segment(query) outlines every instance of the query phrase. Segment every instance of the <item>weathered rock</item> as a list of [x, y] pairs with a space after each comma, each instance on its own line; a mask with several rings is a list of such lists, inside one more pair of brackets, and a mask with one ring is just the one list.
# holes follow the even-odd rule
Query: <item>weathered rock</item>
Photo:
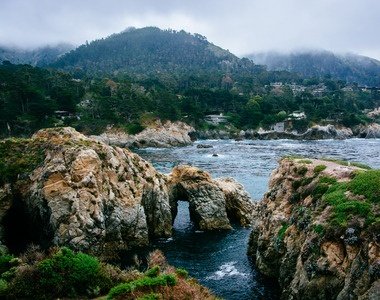
[[351, 138], [353, 135], [352, 130], [348, 128], [343, 127], [339, 128], [337, 128], [333, 125], [329, 125], [323, 126], [319, 125], [315, 125], [307, 130], [306, 132], [301, 135], [303, 140], [304, 139], [309, 139], [307, 140], [316, 139], [344, 139]]
[[360, 138], [380, 138], [380, 124], [376, 123], [372, 123], [368, 125], [365, 125], [367, 126], [361, 125], [357, 126], [354, 130], [356, 136]]
[[[320, 184], [319, 178], [328, 176], [340, 181], [349, 181], [358, 168], [351, 166], [344, 166], [329, 161], [292, 159], [282, 159], [279, 168], [272, 173], [269, 185], [269, 190], [255, 208], [253, 215], [253, 230], [250, 237], [248, 253], [262, 273], [278, 279], [282, 292], [282, 299], [369, 299], [370, 295], [375, 295], [379, 282], [379, 272], [374, 272], [380, 261], [378, 238], [375, 227], [365, 227], [365, 221], [358, 216], [348, 229], [330, 223], [334, 213], [332, 207], [322, 199], [322, 191], [326, 191], [326, 184]], [[353, 196], [346, 193], [346, 196], [363, 202], [363, 196]], [[316, 165], [323, 165], [327, 167], [322, 171], [315, 171]], [[372, 208], [376, 213], [376, 203]]]
[[224, 194], [226, 203], [226, 212], [230, 219], [238, 221], [241, 225], [245, 226], [249, 225], [252, 221], [252, 217], [253, 209], [254, 205], [249, 195], [242, 185], [232, 178], [219, 178], [215, 179], [215, 183], [220, 187]]
[[[230, 229], [231, 227], [229, 220], [227, 216], [225, 198], [223, 193], [216, 183], [212, 181], [211, 176], [207, 173], [196, 168], [188, 166], [176, 166], [169, 176], [168, 185], [171, 197], [172, 207], [175, 207], [177, 200], [187, 200], [189, 203], [189, 207], [191, 219], [194, 221], [201, 230]], [[173, 212], [176, 214], [176, 208]]]
[[[20, 220], [18, 226], [29, 226], [34, 228], [34, 232], [26, 242], [44, 245], [67, 245], [75, 249], [96, 251], [125, 249], [148, 244], [150, 238], [169, 237], [172, 233], [172, 224], [176, 214], [177, 202], [183, 195], [190, 203], [190, 211], [195, 222], [202, 230], [227, 229], [231, 228], [226, 209], [226, 197], [228, 201], [228, 209], [244, 226], [249, 220], [248, 208], [250, 199], [241, 185], [231, 180], [224, 183], [226, 194], [206, 172], [190, 167], [176, 167], [169, 176], [158, 173], [150, 164], [128, 150], [109, 146], [101, 142], [88, 138], [71, 128], [55, 128], [38, 131], [31, 139], [23, 141], [33, 148], [35, 152], [44, 154], [40, 163], [31, 169], [26, 169], [0, 186], [0, 221], [10, 217], [9, 213], [15, 205], [24, 212], [27, 220]], [[8, 234], [13, 231], [1, 222], [0, 239], [3, 243], [4, 229]], [[18, 211], [13, 209], [11, 218], [18, 218]], [[11, 164], [10, 156], [2, 159]], [[9, 140], [10, 144], [24, 142]]]
[[98, 136], [91, 136], [94, 138], [107, 144], [122, 147], [163, 147], [163, 148], [175, 146], [185, 146], [192, 143], [192, 136], [196, 130], [192, 127], [182, 122], [172, 122], [168, 121], [164, 123], [157, 121], [153, 124], [152, 124], [141, 132], [135, 135], [130, 135], [121, 131], [110, 130]]
[[190, 216], [200, 229], [204, 230], [225, 229], [231, 228], [230, 219], [238, 221], [241, 225], [245, 226], [251, 223], [251, 215], [253, 207], [252, 200], [241, 184], [230, 178], [224, 178], [213, 180], [209, 174], [197, 168], [189, 166], [176, 166], [169, 175], [168, 184], [173, 210], [173, 219], [175, 218], [176, 212], [176, 207], [175, 202], [178, 200], [186, 200], [189, 202]]

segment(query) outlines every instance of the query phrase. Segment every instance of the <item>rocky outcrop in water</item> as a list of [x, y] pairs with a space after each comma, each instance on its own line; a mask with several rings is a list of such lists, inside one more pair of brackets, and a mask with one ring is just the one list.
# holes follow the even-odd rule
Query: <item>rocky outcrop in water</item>
[[227, 229], [231, 228], [230, 219], [236, 220], [244, 226], [250, 224], [253, 206], [250, 197], [241, 184], [230, 178], [224, 178], [213, 180], [209, 174], [197, 168], [189, 166], [176, 166], [168, 177], [168, 185], [173, 211], [173, 216], [177, 214], [176, 207], [176, 201], [181, 200], [187, 200], [189, 203], [190, 214], [191, 218], [198, 226], [202, 230]]
[[192, 143], [192, 137], [195, 131], [193, 127], [182, 122], [174, 122], [166, 121], [164, 124], [160, 121], [156, 121], [141, 132], [135, 135], [130, 135], [124, 132], [116, 130], [106, 132], [98, 136], [91, 136], [94, 138], [107, 144], [122, 147], [135, 147], [139, 148], [146, 147], [159, 147], [164, 148], [176, 146], [185, 146]]
[[277, 278], [282, 290], [282, 299], [378, 299], [380, 295], [380, 225], [378, 221], [379, 209], [378, 197], [380, 193], [380, 171], [367, 171], [351, 166], [344, 166], [336, 163], [316, 160], [290, 159], [282, 159], [279, 168], [272, 173], [269, 185], [269, 190], [255, 209], [253, 229], [250, 239], [248, 252], [259, 270], [268, 276]]
[[109, 146], [101, 142], [88, 138], [71, 128], [43, 129], [27, 140], [7, 140], [0, 142], [0, 158], [4, 171], [0, 177], [0, 238], [2, 243], [14, 248], [22, 244], [33, 243], [47, 246], [52, 245], [67, 245], [75, 249], [98, 251], [106, 251], [110, 249], [128, 249], [132, 247], [146, 245], [151, 238], [171, 236], [172, 224], [176, 214], [177, 201], [182, 199], [190, 202], [192, 218], [201, 230], [227, 229], [231, 228], [227, 212], [236, 217], [245, 226], [249, 221], [248, 208], [251, 204], [249, 196], [241, 185], [231, 180], [224, 183], [213, 181], [208, 173], [192, 167], [176, 167], [169, 176], [157, 172], [152, 165], [128, 150]]
[[375, 123], [371, 123], [371, 124], [365, 126], [361, 125], [357, 126], [354, 130], [356, 136], [360, 138], [380, 138], [380, 124]]

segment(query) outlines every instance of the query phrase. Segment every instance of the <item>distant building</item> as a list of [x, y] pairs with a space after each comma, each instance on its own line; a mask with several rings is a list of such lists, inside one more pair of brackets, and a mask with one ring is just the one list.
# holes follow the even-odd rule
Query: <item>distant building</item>
[[217, 125], [222, 124], [227, 122], [227, 117], [222, 114], [218, 114], [220, 115], [214, 114], [216, 115], [206, 115], [205, 117], [205, 121], [210, 124], [215, 125]]
[[289, 113], [289, 118], [293, 120], [299, 120], [306, 119], [306, 114], [304, 112], [300, 111], [295, 111], [290, 114]]

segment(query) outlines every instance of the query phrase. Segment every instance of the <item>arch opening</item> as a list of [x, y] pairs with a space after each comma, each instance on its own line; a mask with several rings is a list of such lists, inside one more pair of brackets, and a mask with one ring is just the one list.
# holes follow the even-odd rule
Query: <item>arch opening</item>
[[44, 222], [40, 217], [32, 216], [28, 210], [20, 195], [17, 193], [13, 195], [11, 207], [7, 211], [2, 219], [3, 237], [4, 243], [10, 251], [12, 253], [19, 254], [27, 250], [28, 246], [32, 244], [40, 246], [42, 249], [47, 248], [51, 245], [51, 241], [53, 236], [51, 229], [48, 222]]

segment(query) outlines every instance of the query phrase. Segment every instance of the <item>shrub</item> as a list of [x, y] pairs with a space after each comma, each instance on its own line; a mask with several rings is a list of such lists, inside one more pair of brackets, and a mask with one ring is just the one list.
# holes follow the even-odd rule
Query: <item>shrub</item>
[[173, 286], [176, 284], [177, 280], [175, 276], [171, 274], [167, 274], [154, 277], [144, 277], [140, 279], [131, 282], [118, 285], [111, 289], [106, 299], [112, 299], [119, 296], [123, 295], [128, 294], [136, 290], [141, 289], [152, 288], [160, 286]]
[[100, 270], [100, 264], [96, 258], [83, 253], [75, 253], [67, 248], [63, 248], [51, 256], [34, 265], [27, 265], [19, 267], [15, 273], [15, 277], [10, 284], [10, 294], [15, 297], [28, 298], [30, 297], [41, 298], [72, 297], [85, 296], [94, 296], [100, 292], [99, 284], [102, 280]]
[[0, 256], [0, 275], [7, 271], [12, 267], [12, 263], [11, 263], [14, 258], [15, 257], [9, 254], [3, 254], [1, 255]]
[[354, 178], [348, 185], [349, 190], [350, 190], [355, 194], [359, 195], [363, 195], [371, 202], [376, 203], [380, 203], [380, 170], [369, 170], [364, 172], [358, 173]]
[[176, 270], [176, 274], [181, 277], [186, 279], [189, 276], [188, 271], [182, 268], [177, 268]]
[[296, 172], [299, 176], [303, 176], [307, 173], [308, 169], [307, 167], [303, 166], [302, 166], [298, 168]]
[[145, 295], [141, 297], [137, 298], [137, 300], [156, 300], [160, 299], [161, 294], [154, 293], [150, 293], [150, 294]]
[[312, 195], [313, 199], [320, 199], [327, 191], [329, 189], [329, 185], [324, 183], [318, 183], [312, 192], [311, 195]]
[[298, 163], [310, 164], [313, 162], [311, 160], [307, 159], [302, 159], [297, 161], [299, 162]]
[[328, 176], [321, 176], [319, 179], [319, 183], [322, 183], [331, 185], [336, 183], [337, 182], [336, 178]]
[[316, 226], [315, 224], [313, 228], [314, 232], [315, 232], [319, 235], [323, 236], [325, 232], [325, 230], [323, 226], [324, 225], [318, 224]]
[[318, 165], [314, 167], [314, 173], [317, 174], [321, 172], [327, 168], [327, 166], [323, 165]]
[[155, 266], [149, 269], [145, 272], [145, 275], [149, 277], [157, 277], [159, 275], [160, 271], [160, 267], [159, 266]]
[[280, 229], [279, 229], [278, 233], [277, 238], [279, 241], [283, 241], [284, 237], [285, 237], [285, 233], [289, 226], [289, 225], [285, 223], [285, 225], [284, 223]]

